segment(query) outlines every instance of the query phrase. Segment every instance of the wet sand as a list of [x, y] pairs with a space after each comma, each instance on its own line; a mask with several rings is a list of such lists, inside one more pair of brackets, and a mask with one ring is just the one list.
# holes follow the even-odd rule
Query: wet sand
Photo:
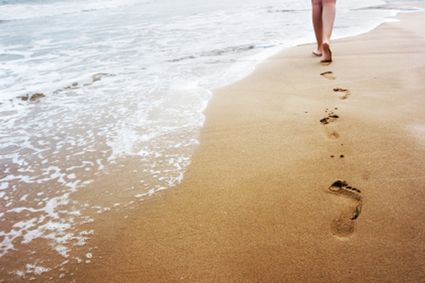
[[207, 120], [201, 134], [201, 143], [181, 185], [173, 189], [152, 196], [131, 211], [121, 211], [99, 216], [94, 225], [96, 233], [90, 244], [94, 246], [92, 264], [74, 266], [77, 282], [365, 282], [425, 282], [425, 30], [421, 28], [425, 18], [425, 13], [402, 14], [399, 22], [385, 24], [365, 35], [336, 41], [333, 45], [335, 63], [323, 67], [311, 54], [313, 47], [309, 45], [292, 48], [266, 61], [252, 75], [241, 81], [216, 92], [206, 111]]

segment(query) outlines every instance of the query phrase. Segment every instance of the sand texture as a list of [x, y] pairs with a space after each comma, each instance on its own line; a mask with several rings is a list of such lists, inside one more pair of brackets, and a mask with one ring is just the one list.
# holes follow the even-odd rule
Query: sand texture
[[400, 15], [401, 22], [384, 24], [368, 34], [333, 42], [334, 63], [325, 67], [311, 53], [312, 45], [292, 48], [266, 61], [248, 78], [217, 91], [206, 111], [207, 120], [201, 134], [201, 142], [182, 184], [172, 190], [159, 193], [144, 201], [124, 219], [123, 211], [100, 216], [94, 225], [96, 233], [90, 244], [96, 246], [92, 264], [75, 266], [77, 282], [404, 282], [425, 282], [425, 45], [424, 12]]

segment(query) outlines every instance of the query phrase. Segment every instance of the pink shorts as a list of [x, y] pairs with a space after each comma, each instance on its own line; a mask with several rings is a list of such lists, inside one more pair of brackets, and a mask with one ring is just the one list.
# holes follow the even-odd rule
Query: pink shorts
[[335, 0], [312, 0], [312, 4], [320, 4], [320, 5], [324, 3], [334, 3], [337, 1]]

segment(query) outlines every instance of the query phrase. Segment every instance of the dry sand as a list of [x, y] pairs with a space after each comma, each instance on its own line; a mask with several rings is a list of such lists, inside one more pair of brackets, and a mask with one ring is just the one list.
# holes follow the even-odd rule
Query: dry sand
[[[201, 143], [182, 184], [172, 190], [155, 195], [143, 203], [124, 220], [124, 214], [116, 213], [103, 216], [95, 222], [96, 236], [90, 244], [97, 246], [92, 264], [76, 266], [76, 282], [312, 282], [425, 282], [425, 45], [424, 12], [400, 15], [401, 22], [385, 24], [365, 35], [336, 41], [333, 45], [335, 63], [323, 67], [311, 54], [312, 46], [302, 46], [290, 49], [268, 60], [246, 79], [217, 91], [206, 112], [207, 120], [201, 134]], [[346, 181], [350, 187], [328, 189], [337, 180]], [[336, 92], [333, 88], [344, 88], [348, 92]], [[333, 72], [327, 77], [319, 75], [327, 71]]]

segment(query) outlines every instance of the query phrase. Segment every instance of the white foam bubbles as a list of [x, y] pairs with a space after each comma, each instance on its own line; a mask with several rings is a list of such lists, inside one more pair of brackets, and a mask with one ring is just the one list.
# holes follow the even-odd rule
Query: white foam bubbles
[[3, 182], [1, 182], [0, 185], [0, 190], [4, 190], [8, 189], [8, 187], [9, 183], [5, 181]]

